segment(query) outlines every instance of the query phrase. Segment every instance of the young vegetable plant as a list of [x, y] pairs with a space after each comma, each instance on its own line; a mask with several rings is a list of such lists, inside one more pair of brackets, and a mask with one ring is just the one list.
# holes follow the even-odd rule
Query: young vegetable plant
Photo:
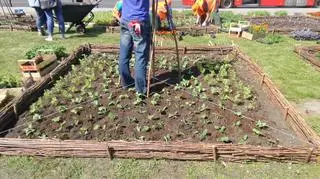
[[155, 93], [154, 95], [153, 93], [152, 100], [150, 102], [153, 106], [154, 104], [154, 106], [159, 104], [161, 97], [161, 95], [157, 93]]
[[231, 141], [229, 137], [228, 136], [224, 136], [217, 139], [218, 142], [231, 143]]
[[172, 140], [172, 138], [170, 134], [166, 134], [164, 137], [164, 139], [167, 143], [168, 142]]
[[206, 129], [200, 133], [199, 138], [200, 136], [200, 141], [202, 141], [207, 138], [207, 137], [209, 134], [207, 129]]

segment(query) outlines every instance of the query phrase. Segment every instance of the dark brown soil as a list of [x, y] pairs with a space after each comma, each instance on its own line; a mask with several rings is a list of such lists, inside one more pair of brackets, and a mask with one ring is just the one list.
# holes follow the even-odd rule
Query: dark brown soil
[[[25, 125], [12, 131], [5, 137], [42, 138], [109, 140], [159, 140], [172, 141], [170, 140], [239, 143], [268, 146], [278, 144], [288, 146], [298, 145], [299, 142], [268, 127], [263, 127], [264, 124], [280, 129], [289, 134], [294, 135], [283, 121], [283, 115], [270, 101], [267, 95], [259, 86], [259, 81], [243, 62], [226, 60], [220, 56], [215, 59], [204, 57], [184, 57], [182, 63], [184, 67], [183, 74], [184, 80], [177, 86], [177, 74], [174, 61], [167, 57], [158, 58], [156, 66], [158, 69], [152, 85], [152, 97], [138, 101], [133, 88], [125, 90], [117, 87], [118, 79], [116, 63], [117, 56], [93, 56], [83, 60], [79, 66], [75, 67], [71, 73], [62, 79], [24, 114], [20, 116], [20, 119], [15, 126]], [[260, 128], [256, 124], [260, 122]]]
[[320, 19], [317, 19], [305, 16], [291, 16], [279, 17], [271, 16], [268, 16], [264, 17], [254, 17], [247, 19], [253, 24], [261, 24], [266, 23], [269, 25], [269, 29], [271, 30], [276, 29], [288, 29], [292, 30], [305, 29], [311, 29], [316, 31], [320, 31]]

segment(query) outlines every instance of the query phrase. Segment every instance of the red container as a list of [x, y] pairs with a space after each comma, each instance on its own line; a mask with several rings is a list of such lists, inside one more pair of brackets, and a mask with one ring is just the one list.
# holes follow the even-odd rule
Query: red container
[[186, 6], [192, 6], [194, 2], [194, 0], [182, 0], [182, 4]]

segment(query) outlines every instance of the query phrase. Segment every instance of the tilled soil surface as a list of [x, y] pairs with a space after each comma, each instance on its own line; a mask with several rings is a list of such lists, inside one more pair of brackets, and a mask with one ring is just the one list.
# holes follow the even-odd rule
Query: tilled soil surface
[[253, 24], [261, 24], [265, 23], [269, 25], [269, 29], [271, 30], [276, 29], [288, 29], [292, 30], [303, 29], [311, 29], [316, 31], [320, 31], [320, 18], [318, 19], [305, 16], [291, 16], [279, 17], [271, 16], [267, 16], [265, 17], [256, 17], [248, 18], [249, 21]]
[[159, 140], [170, 141], [175, 140], [195, 142], [197, 141], [235, 143], [269, 146], [276, 145], [295, 146], [301, 143], [288, 135], [295, 135], [287, 126], [279, 109], [274, 106], [266, 94], [259, 85], [259, 81], [244, 62], [223, 57], [211, 58], [203, 56], [195, 57], [183, 57], [182, 63], [183, 69], [183, 80], [177, 85], [177, 73], [174, 60], [168, 57], [161, 57], [156, 60], [157, 73], [152, 85], [150, 98], [137, 97], [133, 88], [123, 89], [118, 87], [118, 77], [117, 56], [106, 55], [92, 56], [82, 60], [81, 65], [73, 67], [72, 72], [57, 82], [53, 88], [45, 93], [25, 114], [21, 115], [14, 128], [6, 137], [39, 138], [77, 139], [94, 140]]

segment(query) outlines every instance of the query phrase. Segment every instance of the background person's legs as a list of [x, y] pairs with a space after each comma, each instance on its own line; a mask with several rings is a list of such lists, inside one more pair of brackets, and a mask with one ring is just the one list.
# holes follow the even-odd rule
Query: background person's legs
[[65, 38], [65, 26], [63, 14], [62, 5], [61, 0], [57, 0], [57, 6], [54, 8], [55, 14], [57, 18], [59, 25], [59, 30], [61, 34], [61, 38]]
[[46, 19], [47, 24], [47, 28], [48, 36], [46, 39], [47, 41], [51, 41], [53, 40], [53, 36], [52, 38], [53, 34], [54, 27], [53, 14], [52, 9], [44, 9], [44, 11], [47, 21]]
[[45, 34], [44, 29], [41, 27], [45, 24], [46, 20], [46, 17], [44, 12], [41, 8], [37, 7], [33, 8], [35, 9], [37, 16], [36, 20], [36, 24], [39, 35], [43, 35], [44, 36]]

